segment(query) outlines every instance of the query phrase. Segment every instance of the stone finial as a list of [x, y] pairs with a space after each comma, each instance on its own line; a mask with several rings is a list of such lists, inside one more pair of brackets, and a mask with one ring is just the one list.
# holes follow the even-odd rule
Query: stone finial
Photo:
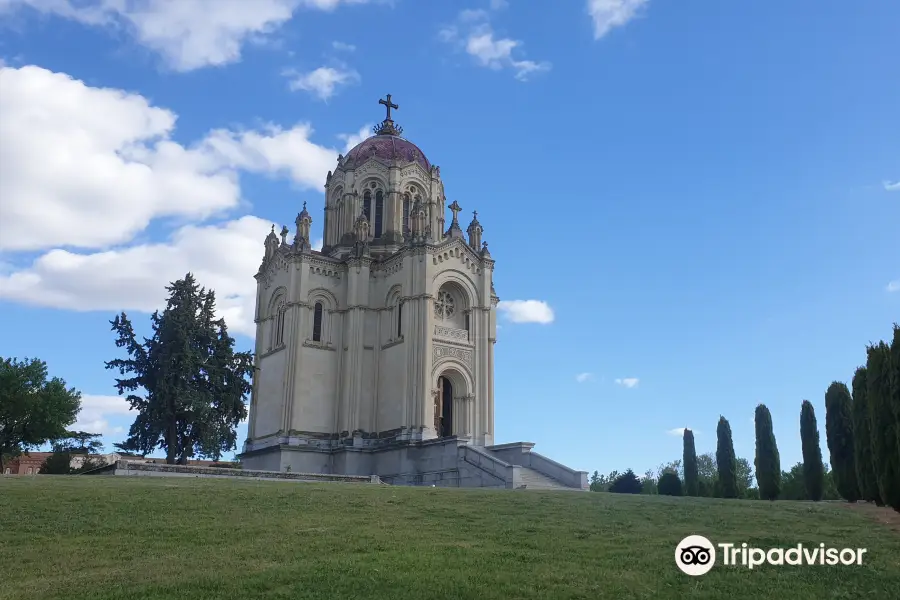
[[264, 243], [265, 251], [265, 258], [267, 259], [274, 255], [277, 249], [278, 245], [278, 239], [275, 233], [274, 229], [275, 225], [273, 224], [270, 232], [265, 239]]
[[448, 208], [453, 214], [452, 222], [448, 230], [444, 233], [444, 237], [455, 238], [463, 238], [463, 232], [458, 222], [458, 214], [462, 209], [455, 200]]
[[491, 256], [489, 251], [487, 242], [486, 241], [482, 243], [482, 245], [481, 256], [485, 258], [490, 258]]
[[295, 220], [296, 230], [294, 241], [295, 247], [301, 251], [306, 251], [311, 248], [310, 239], [310, 227], [312, 219], [306, 207], [306, 203], [304, 200], [302, 211], [297, 216]]
[[466, 231], [467, 231], [469, 238], [469, 246], [477, 252], [481, 246], [483, 228], [477, 218], [477, 211], [473, 211], [473, 218]]

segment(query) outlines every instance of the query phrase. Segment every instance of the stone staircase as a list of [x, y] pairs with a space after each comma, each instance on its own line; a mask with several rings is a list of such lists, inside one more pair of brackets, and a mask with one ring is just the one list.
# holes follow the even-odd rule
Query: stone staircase
[[576, 489], [564, 485], [560, 482], [537, 471], [531, 468], [525, 467], [519, 467], [519, 484], [518, 489], [561, 490], [572, 490]]

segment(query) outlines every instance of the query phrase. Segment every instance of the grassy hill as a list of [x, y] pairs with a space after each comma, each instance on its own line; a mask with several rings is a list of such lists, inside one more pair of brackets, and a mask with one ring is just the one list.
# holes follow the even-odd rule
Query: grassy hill
[[[900, 534], [834, 503], [731, 501], [585, 493], [472, 490], [162, 478], [45, 477], [0, 478], [0, 599], [32, 600], [147, 599], [359, 598], [494, 599], [525, 598], [791, 598], [900, 598]], [[862, 566], [765, 566], [753, 569], [718, 566], [705, 576], [691, 578], [681, 573], [674, 564], [674, 546], [688, 534], [703, 534], [714, 542], [746, 542], [762, 547], [806, 545], [869, 548]]]

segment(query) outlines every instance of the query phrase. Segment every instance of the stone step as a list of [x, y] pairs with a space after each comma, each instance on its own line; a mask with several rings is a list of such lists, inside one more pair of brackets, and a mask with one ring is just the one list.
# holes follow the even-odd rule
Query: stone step
[[533, 469], [526, 467], [520, 467], [519, 472], [520, 476], [519, 481], [519, 486], [524, 485], [526, 489], [571, 489], [561, 483]]

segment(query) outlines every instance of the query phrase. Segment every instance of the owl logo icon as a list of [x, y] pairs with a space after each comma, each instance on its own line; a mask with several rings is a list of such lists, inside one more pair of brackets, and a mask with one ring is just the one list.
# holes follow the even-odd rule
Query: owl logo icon
[[707, 538], [697, 535], [690, 535], [685, 538], [676, 546], [675, 559], [676, 564], [681, 571], [690, 576], [698, 576], [706, 574], [715, 565], [715, 546]]

